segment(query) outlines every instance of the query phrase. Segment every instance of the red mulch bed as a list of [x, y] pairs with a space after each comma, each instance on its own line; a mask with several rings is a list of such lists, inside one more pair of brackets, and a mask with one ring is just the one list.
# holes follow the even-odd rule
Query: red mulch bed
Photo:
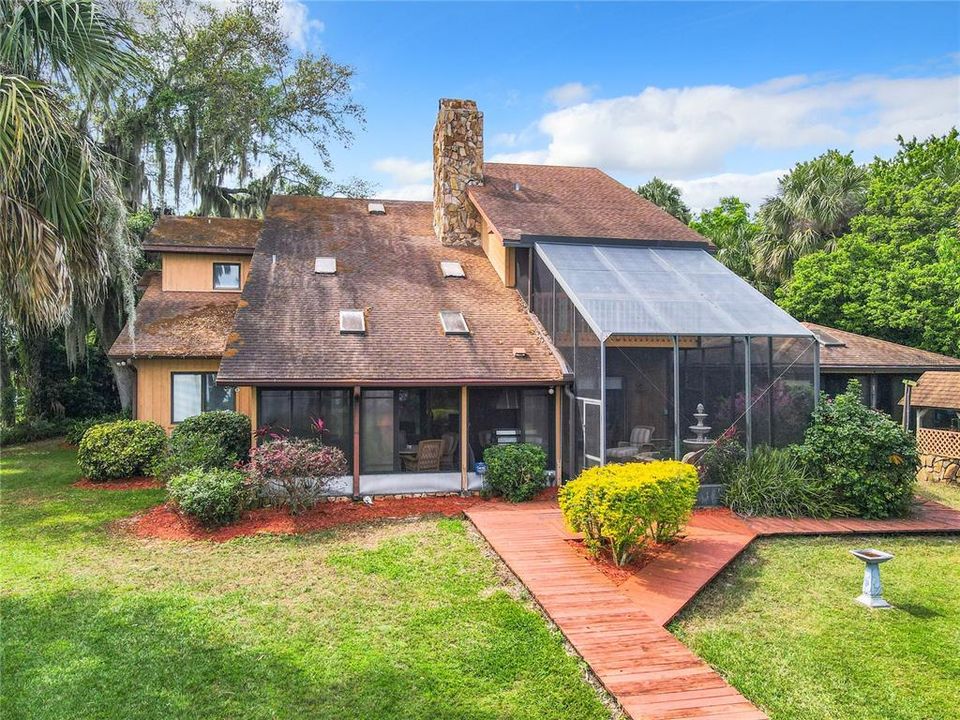
[[171, 540], [207, 540], [222, 542], [238, 537], [262, 533], [285, 534], [313, 532], [338, 526], [387, 519], [407, 518], [428, 515], [441, 515], [452, 517], [459, 515], [466, 509], [479, 503], [490, 502], [477, 497], [443, 496], [399, 499], [391, 498], [375, 499], [373, 505], [357, 502], [325, 502], [294, 517], [283, 508], [261, 508], [245, 512], [239, 521], [228, 526], [214, 529], [205, 528], [194, 519], [180, 513], [170, 504], [161, 505], [133, 518], [128, 528], [137, 537]]
[[587, 548], [582, 539], [570, 539], [566, 541], [577, 553], [618, 586], [622, 584], [633, 575], [643, 568], [647, 564], [671, 547], [672, 543], [649, 544], [640, 555], [624, 566], [617, 566], [608, 552], [604, 550], [599, 558], [594, 556]]
[[88, 478], [82, 478], [71, 485], [76, 488], [98, 490], [126, 490], [159, 489], [164, 487], [163, 483], [151, 477], [132, 477], [117, 480], [101, 481], [93, 481]]

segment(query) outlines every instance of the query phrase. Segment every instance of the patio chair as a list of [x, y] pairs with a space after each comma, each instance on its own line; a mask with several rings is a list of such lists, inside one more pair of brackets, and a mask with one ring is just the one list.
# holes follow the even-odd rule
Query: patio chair
[[642, 452], [648, 452], [657, 449], [651, 442], [655, 427], [639, 425], [632, 428], [629, 441], [619, 441], [617, 447], [606, 449], [607, 460], [630, 460]]
[[418, 443], [417, 453], [415, 458], [403, 458], [405, 470], [422, 472], [429, 471], [439, 471], [440, 467], [442, 439], [434, 440], [423, 440]]
[[441, 438], [441, 458], [440, 463], [441, 469], [454, 469], [458, 464], [456, 461], [456, 453], [459, 446], [459, 435], [456, 433], [444, 433]]

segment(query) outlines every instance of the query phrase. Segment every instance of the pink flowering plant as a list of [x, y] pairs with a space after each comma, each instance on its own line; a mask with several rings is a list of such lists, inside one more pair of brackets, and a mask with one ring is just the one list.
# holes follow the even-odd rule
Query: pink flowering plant
[[252, 451], [247, 469], [250, 479], [262, 498], [272, 503], [288, 507], [292, 514], [296, 514], [313, 505], [322, 497], [327, 486], [332, 479], [343, 475], [346, 471], [346, 458], [341, 450], [314, 440], [284, 437], [276, 434], [269, 434], [265, 442]]

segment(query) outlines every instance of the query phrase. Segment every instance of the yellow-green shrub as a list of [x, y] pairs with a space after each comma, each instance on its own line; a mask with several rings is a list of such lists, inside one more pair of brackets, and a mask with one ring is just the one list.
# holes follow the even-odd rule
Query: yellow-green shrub
[[648, 541], [663, 542], [673, 539], [689, 518], [696, 500], [699, 483], [697, 472], [692, 465], [672, 460], [647, 463], [614, 464], [586, 469], [577, 478], [560, 488], [558, 498], [564, 517], [573, 530], [583, 533], [588, 547], [595, 553], [607, 548], [618, 566], [629, 562]]

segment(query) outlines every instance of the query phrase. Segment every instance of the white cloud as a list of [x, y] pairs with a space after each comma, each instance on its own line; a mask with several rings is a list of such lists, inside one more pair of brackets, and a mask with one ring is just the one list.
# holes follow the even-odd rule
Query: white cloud
[[562, 108], [584, 102], [590, 99], [593, 93], [593, 89], [579, 82], [571, 82], [553, 88], [547, 91], [546, 98], [550, 103], [558, 107]]
[[377, 198], [399, 200], [431, 200], [433, 189], [431, 183], [412, 183], [410, 184], [386, 188], [377, 193]]
[[892, 145], [897, 134], [921, 136], [948, 130], [956, 122], [960, 91], [960, 75], [947, 77], [910, 78], [864, 77], [828, 82], [804, 76], [781, 77], [753, 86], [708, 85], [679, 88], [648, 87], [636, 95], [587, 102], [550, 112], [541, 118], [537, 127], [549, 140], [546, 151], [540, 151], [548, 164], [594, 165], [613, 171], [686, 178], [728, 170], [730, 157], [735, 151], [757, 153], [812, 147], [874, 151]]
[[428, 161], [417, 162], [405, 157], [392, 156], [376, 160], [372, 165], [375, 170], [390, 176], [391, 180], [394, 184], [408, 185], [432, 178], [432, 163]]
[[280, 8], [279, 19], [280, 27], [287, 37], [291, 47], [301, 51], [305, 51], [318, 34], [323, 32], [325, 28], [322, 21], [309, 18], [309, 11], [307, 5], [300, 0], [284, 0]]
[[751, 206], [751, 210], [755, 212], [765, 199], [775, 194], [779, 178], [788, 171], [778, 169], [754, 174], [734, 173], [726, 173], [690, 180], [670, 180], [681, 190], [684, 200], [694, 212], [715, 206], [722, 197], [734, 195]]

